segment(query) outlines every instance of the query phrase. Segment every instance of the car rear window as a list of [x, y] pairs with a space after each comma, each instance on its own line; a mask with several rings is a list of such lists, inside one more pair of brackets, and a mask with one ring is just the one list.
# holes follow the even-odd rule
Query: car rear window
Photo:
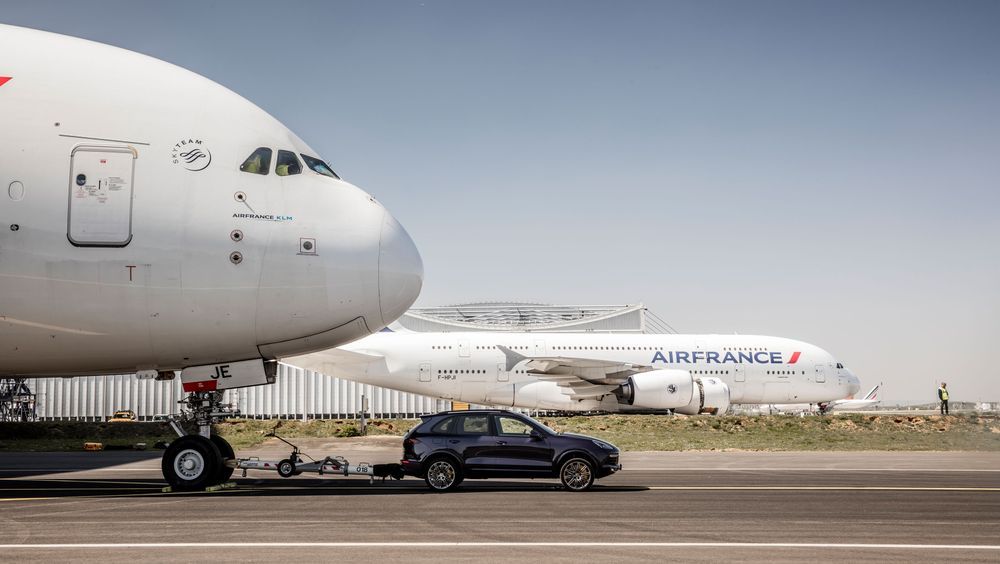
[[430, 424], [429, 429], [425, 431], [421, 428], [421, 432], [425, 432], [431, 434], [453, 434], [486, 435], [490, 433], [489, 418], [489, 414], [469, 414], [467, 415], [456, 415], [447, 417]]
[[489, 434], [489, 416], [485, 414], [477, 414], [475, 415], [467, 415], [462, 418], [461, 428], [459, 432], [464, 434], [481, 435]]
[[447, 417], [431, 427], [430, 433], [437, 434], [450, 434], [455, 433], [455, 421], [459, 418], [455, 417]]

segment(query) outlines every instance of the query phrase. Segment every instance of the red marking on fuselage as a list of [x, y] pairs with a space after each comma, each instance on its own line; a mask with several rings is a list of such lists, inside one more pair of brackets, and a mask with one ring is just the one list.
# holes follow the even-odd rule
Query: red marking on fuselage
[[12, 79], [12, 77], [8, 77], [0, 76], [0, 86], [2, 86], [10, 80]]
[[795, 364], [799, 358], [801, 353], [797, 351], [792, 354], [792, 355], [788, 363], [789, 364]]
[[183, 383], [183, 392], [215, 391], [217, 387], [217, 381], [214, 380], [194, 382]]

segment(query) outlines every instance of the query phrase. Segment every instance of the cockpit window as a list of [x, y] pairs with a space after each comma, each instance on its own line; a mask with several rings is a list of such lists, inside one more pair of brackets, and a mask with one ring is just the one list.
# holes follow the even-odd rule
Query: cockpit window
[[255, 150], [243, 163], [240, 167], [240, 171], [251, 173], [264, 175], [268, 174], [271, 160], [272, 152], [271, 148], [261, 147]]
[[275, 172], [279, 176], [286, 176], [298, 174], [302, 172], [301, 164], [293, 152], [282, 150], [278, 150], [277, 161]]
[[332, 169], [329, 165], [320, 159], [303, 154], [300, 154], [308, 168], [319, 174], [339, 179], [340, 178]]
[[843, 364], [838, 362], [836, 365], [837, 368], [839, 369], [843, 369], [844, 367], [844, 365]]

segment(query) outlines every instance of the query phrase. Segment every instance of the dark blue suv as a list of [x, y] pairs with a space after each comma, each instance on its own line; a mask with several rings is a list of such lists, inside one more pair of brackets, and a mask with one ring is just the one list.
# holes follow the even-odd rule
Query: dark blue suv
[[427, 416], [404, 437], [404, 452], [401, 464], [406, 474], [424, 478], [432, 491], [452, 490], [466, 478], [512, 478], [559, 477], [565, 488], [571, 491], [589, 490], [596, 478], [603, 478], [621, 469], [618, 447], [589, 436], [558, 433], [529, 417], [505, 410], [471, 410], [444, 412]]

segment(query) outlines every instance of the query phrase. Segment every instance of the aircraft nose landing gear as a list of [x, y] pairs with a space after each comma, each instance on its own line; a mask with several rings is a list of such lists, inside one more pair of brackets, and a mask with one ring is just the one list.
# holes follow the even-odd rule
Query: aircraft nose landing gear
[[231, 477], [235, 467], [227, 462], [235, 459], [235, 454], [230, 444], [220, 436], [211, 434], [211, 424], [239, 413], [221, 404], [222, 392], [216, 391], [208, 392], [194, 392], [181, 402], [187, 405], [182, 411], [181, 420], [186, 421], [195, 421], [199, 429], [199, 434], [187, 434], [176, 419], [171, 418], [167, 420], [179, 437], [168, 446], [161, 462], [161, 468], [165, 479], [172, 488], [178, 490], [198, 490], [224, 482]]

